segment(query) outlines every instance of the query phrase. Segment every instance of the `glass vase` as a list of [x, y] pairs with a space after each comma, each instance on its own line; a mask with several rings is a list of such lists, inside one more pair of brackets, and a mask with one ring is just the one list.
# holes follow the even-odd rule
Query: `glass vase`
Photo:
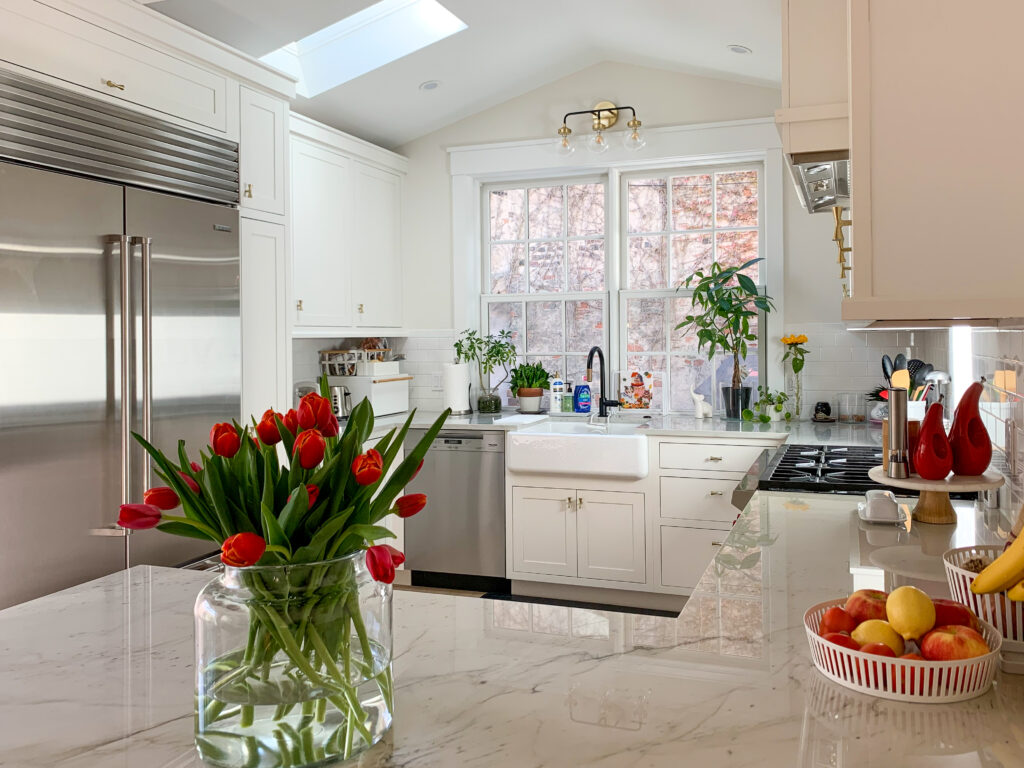
[[802, 387], [802, 370], [796, 373], [787, 365], [785, 373], [785, 390], [789, 398], [787, 404], [793, 420], [799, 420], [801, 416], [803, 388]]
[[285, 766], [296, 768], [349, 758], [377, 743], [391, 726], [393, 709], [392, 658], [392, 586], [374, 581], [365, 565], [364, 551], [341, 558], [308, 564], [230, 568], [200, 591], [195, 607], [196, 666], [195, 739], [199, 754], [206, 763], [227, 768]]
[[481, 393], [478, 398], [477, 403], [477, 409], [480, 414], [497, 414], [501, 412], [502, 406], [502, 401], [497, 388], [482, 388]]

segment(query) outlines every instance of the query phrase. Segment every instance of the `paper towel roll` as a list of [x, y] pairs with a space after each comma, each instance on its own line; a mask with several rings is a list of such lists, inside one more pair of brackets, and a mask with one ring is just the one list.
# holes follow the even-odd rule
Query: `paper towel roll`
[[444, 408], [451, 408], [453, 413], [466, 412], [470, 411], [469, 397], [470, 377], [470, 367], [468, 363], [460, 363], [458, 364], [449, 364], [444, 367], [443, 376]]

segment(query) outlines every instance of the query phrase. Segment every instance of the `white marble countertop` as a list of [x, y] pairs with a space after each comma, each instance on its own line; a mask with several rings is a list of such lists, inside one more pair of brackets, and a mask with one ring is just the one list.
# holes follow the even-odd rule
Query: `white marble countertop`
[[[737, 439], [765, 439], [779, 442], [788, 441], [796, 443], [845, 445], [881, 445], [881, 428], [876, 426], [832, 423], [817, 423], [809, 421], [773, 422], [766, 424], [726, 420], [720, 417], [700, 420], [686, 414], [656, 415], [645, 418], [639, 414], [612, 412], [613, 423], [637, 423], [649, 436], [656, 436]], [[549, 419], [588, 419], [587, 415], [545, 413], [533, 416], [520, 415], [515, 411], [507, 410], [499, 415], [475, 414], [449, 417], [445, 428], [460, 428], [470, 430], [494, 430], [511, 431]], [[394, 426], [403, 424], [408, 414], [398, 414], [376, 418], [374, 434], [380, 434]], [[417, 411], [413, 423], [413, 427], [422, 428], [429, 427], [441, 413], [437, 411]]]
[[[910, 581], [939, 594], [943, 584], [872, 566], [875, 551], [899, 545], [937, 557], [946, 547], [999, 538], [996, 519], [961, 503], [958, 527], [862, 527], [853, 510], [858, 497], [756, 493], [678, 618], [404, 591], [395, 594], [396, 723], [391, 732], [360, 764], [383, 766], [567, 766], [864, 767], [971, 766], [1001, 768], [1024, 766], [1024, 677], [999, 674], [995, 688], [976, 700], [952, 705], [901, 704], [858, 694], [828, 682], [812, 668], [801, 619], [806, 607], [862, 587], [890, 587]], [[0, 612], [0, 765], [22, 768], [199, 768], [192, 746], [192, 602], [210, 574], [139, 567]]]

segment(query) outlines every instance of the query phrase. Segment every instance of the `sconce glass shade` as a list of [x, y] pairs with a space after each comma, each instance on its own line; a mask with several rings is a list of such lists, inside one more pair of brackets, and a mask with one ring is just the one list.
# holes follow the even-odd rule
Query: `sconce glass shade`
[[601, 130], [595, 130], [592, 136], [587, 140], [586, 144], [588, 151], [594, 154], [601, 154], [605, 152], [609, 149], [609, 143], [608, 139]]
[[635, 118], [629, 121], [627, 130], [623, 136], [623, 143], [625, 148], [630, 151], [638, 151], [646, 145], [646, 140], [640, 130], [641, 122]]
[[558, 137], [555, 149], [559, 155], [568, 156], [572, 154], [575, 150], [575, 143], [572, 138], [572, 131], [564, 123], [558, 131]]

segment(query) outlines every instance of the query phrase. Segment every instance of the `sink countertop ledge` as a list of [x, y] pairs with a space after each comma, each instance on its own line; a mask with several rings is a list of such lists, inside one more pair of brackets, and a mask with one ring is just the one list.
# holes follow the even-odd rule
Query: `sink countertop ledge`
[[[871, 537], [880, 532], [931, 552], [995, 537], [983, 512], [959, 503], [960, 526], [915, 537], [894, 529], [863, 531], [854, 511], [857, 498], [822, 495], [756, 493], [677, 618], [399, 590], [395, 592], [396, 721], [387, 738], [361, 759], [360, 766], [534, 766], [542, 768], [694, 765], [779, 768], [816, 764], [830, 754], [845, 765], [880, 766], [924, 765], [930, 756], [963, 755], [993, 768], [1023, 765], [1024, 677], [999, 673], [993, 689], [974, 701], [942, 705], [904, 704], [858, 694], [829, 682], [812, 667], [801, 618], [807, 606], [848, 594], [854, 587], [915, 580], [868, 565]], [[140, 566], [0, 612], [0, 688], [3, 692], [0, 765], [24, 768], [96, 768], [112, 766], [203, 768], [193, 749], [193, 602], [210, 574]]]
[[[816, 423], [811, 421], [758, 423], [727, 421], [719, 417], [708, 419], [698, 419], [686, 414], [652, 415], [649, 419], [634, 413], [612, 415], [612, 424], [635, 424], [639, 426], [639, 433], [650, 436], [686, 438], [748, 440], [755, 439], [806, 444], [855, 445], [881, 446], [882, 438], [880, 426], [827, 423]], [[523, 415], [513, 410], [506, 410], [499, 414], [475, 414], [450, 417], [446, 423], [447, 429], [488, 430], [511, 431], [535, 426], [546, 420], [585, 422], [588, 416], [557, 413]], [[405, 421], [407, 414], [396, 414], [375, 419], [374, 435], [380, 435]], [[440, 415], [439, 411], [417, 410], [413, 423], [414, 428], [427, 428]]]

